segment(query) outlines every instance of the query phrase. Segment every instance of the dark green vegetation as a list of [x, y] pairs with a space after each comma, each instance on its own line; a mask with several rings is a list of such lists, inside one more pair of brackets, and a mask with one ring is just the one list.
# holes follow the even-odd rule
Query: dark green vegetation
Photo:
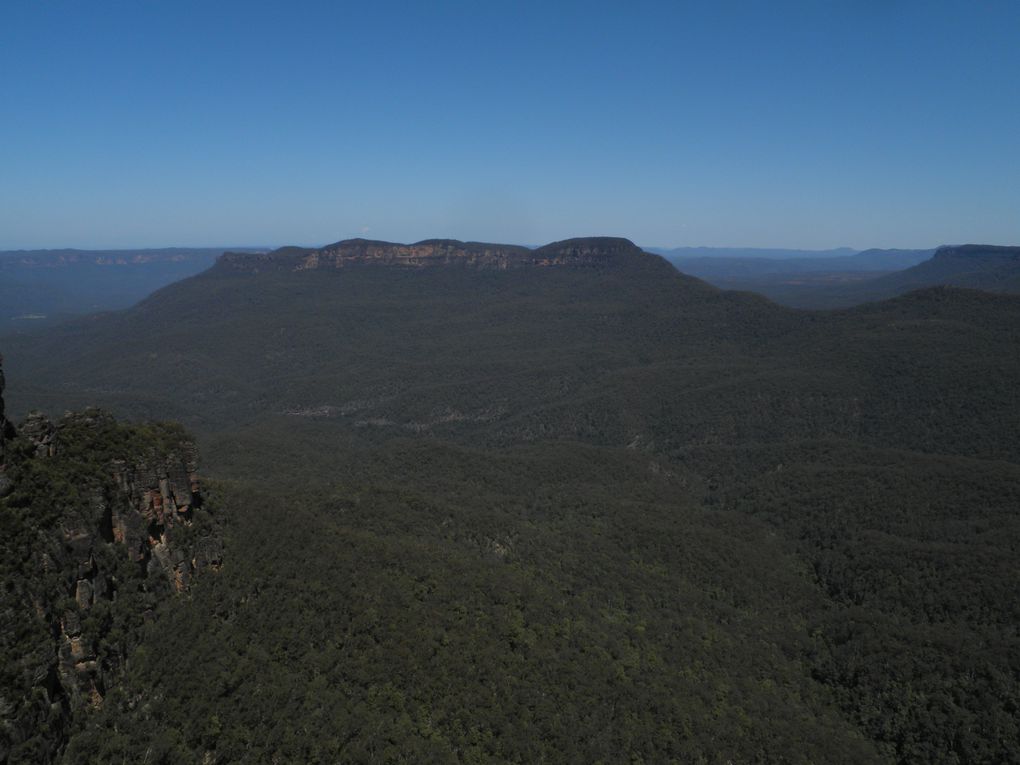
[[210, 248], [171, 248], [142, 250], [56, 250], [0, 251], [0, 331], [28, 330], [51, 324], [70, 315], [126, 308], [158, 288], [207, 269], [224, 250]]
[[219, 540], [210, 516], [191, 491], [188, 473], [194, 448], [178, 425], [119, 426], [109, 415], [93, 410], [64, 417], [55, 425], [36, 415], [24, 423], [20, 434], [0, 433], [5, 461], [0, 469], [0, 653], [5, 659], [0, 669], [0, 763], [48, 763], [58, 760], [70, 731], [94, 710], [115, 683], [154, 609], [173, 592], [186, 589], [194, 572], [219, 562]]
[[781, 304], [793, 307], [827, 309], [844, 307], [893, 298], [914, 290], [937, 286], [954, 286], [997, 292], [1020, 293], [1020, 248], [982, 245], [962, 245], [929, 250], [871, 250], [847, 257], [784, 260], [715, 258], [674, 258], [673, 262], [679, 270], [704, 279], [721, 288], [758, 292]]
[[5, 341], [12, 409], [102, 404], [130, 417], [178, 417], [198, 434], [228, 522], [226, 564], [218, 576], [200, 579], [187, 602], [162, 608], [121, 682], [71, 738], [68, 760], [179, 762], [490, 762], [1020, 762], [1020, 639], [1017, 634], [1019, 443], [1020, 297], [938, 287], [846, 311], [818, 314], [780, 308], [755, 295], [721, 292], [633, 249], [593, 267], [550, 266], [508, 270], [364, 265], [292, 271], [304, 251], [247, 270], [228, 263], [161, 291], [132, 310]]

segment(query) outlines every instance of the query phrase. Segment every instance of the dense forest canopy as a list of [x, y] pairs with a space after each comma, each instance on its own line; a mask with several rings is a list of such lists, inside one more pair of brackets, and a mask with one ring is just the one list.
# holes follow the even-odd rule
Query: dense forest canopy
[[1020, 644], [1017, 607], [1020, 480], [1020, 297], [939, 286], [852, 309], [823, 313], [786, 309], [755, 295], [718, 290], [619, 240], [582, 240], [510, 268], [494, 244], [464, 246], [471, 264], [450, 262], [461, 243], [422, 243], [433, 249], [388, 251], [386, 264], [350, 260], [380, 243], [225, 258], [208, 271], [161, 290], [132, 309], [4, 339], [10, 412], [101, 405], [128, 419], [177, 418], [196, 434], [225, 536], [224, 567], [197, 581], [186, 598], [161, 604], [103, 705], [76, 720], [63, 756], [66, 762], [337, 762], [1020, 762]]

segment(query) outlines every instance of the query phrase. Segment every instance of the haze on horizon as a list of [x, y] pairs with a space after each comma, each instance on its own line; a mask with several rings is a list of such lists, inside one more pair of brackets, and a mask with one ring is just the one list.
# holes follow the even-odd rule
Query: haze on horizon
[[0, 249], [67, 247], [94, 248], [306, 243], [321, 244], [357, 235], [403, 242], [433, 237], [536, 243], [592, 233], [625, 236], [644, 245], [759, 247], [924, 247], [967, 241], [1020, 244], [1020, 46], [1020, 5], [1015, 2], [714, 2], [615, 4], [365, 4], [255, 2], [83, 3], [5, 3], [0, 10]]

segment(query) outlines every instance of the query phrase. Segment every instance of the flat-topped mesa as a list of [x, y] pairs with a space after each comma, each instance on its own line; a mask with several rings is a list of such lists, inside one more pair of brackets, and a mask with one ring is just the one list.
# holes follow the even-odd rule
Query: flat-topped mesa
[[977, 244], [966, 244], [964, 245], [950, 245], [939, 247], [934, 254], [933, 258], [944, 258], [957, 257], [1020, 261], [1020, 246], [985, 245]]
[[376, 265], [421, 268], [447, 266], [494, 270], [505, 270], [534, 267], [612, 267], [632, 258], [645, 256], [642, 250], [627, 239], [608, 237], [592, 237], [565, 240], [534, 249], [516, 245], [498, 244], [439, 239], [424, 240], [411, 245], [361, 239], [345, 240], [313, 250], [294, 247], [282, 248], [266, 254], [225, 253], [216, 264], [221, 268], [250, 272], [269, 271], [298, 271], [324, 269], [340, 269], [353, 266]]
[[292, 271], [303, 256], [316, 251], [312, 248], [288, 247], [283, 247], [267, 253], [225, 252], [217, 259], [214, 268], [225, 271], [235, 271], [257, 273], [263, 271]]
[[569, 239], [551, 243], [536, 249], [531, 253], [538, 258], [536, 265], [555, 265], [589, 267], [600, 266], [610, 266], [645, 256], [647, 254], [627, 238], [613, 237], [587, 237]]

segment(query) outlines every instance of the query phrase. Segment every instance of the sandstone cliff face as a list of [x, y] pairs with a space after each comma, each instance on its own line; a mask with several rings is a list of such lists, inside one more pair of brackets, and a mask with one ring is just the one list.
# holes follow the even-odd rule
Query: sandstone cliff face
[[360, 239], [346, 240], [317, 249], [285, 248], [266, 254], [225, 253], [217, 263], [221, 270], [255, 272], [272, 270], [297, 271], [339, 269], [356, 266], [373, 265], [421, 268], [447, 266], [492, 270], [551, 267], [606, 268], [636, 257], [650, 257], [628, 240], [620, 238], [599, 237], [565, 240], [534, 249], [512, 245], [465, 242], [454, 240], [426, 240], [410, 245]]
[[337, 268], [359, 264], [393, 265], [410, 267], [449, 266], [454, 265], [502, 270], [524, 264], [528, 261], [531, 251], [522, 247], [469, 243], [447, 240], [429, 240], [410, 245], [406, 245], [356, 239], [342, 242], [319, 249], [301, 258], [294, 270]]
[[101, 703], [140, 634], [146, 620], [160, 601], [187, 590], [197, 573], [220, 566], [221, 544], [214, 520], [203, 507], [197, 476], [195, 447], [180, 430], [165, 426], [131, 427], [118, 425], [109, 414], [90, 409], [53, 423], [39, 415], [30, 416], [7, 445], [8, 495], [0, 500], [0, 553], [0, 615], [5, 626], [0, 637], [0, 650], [9, 664], [0, 676], [0, 763], [51, 762], [58, 757], [73, 717]]

